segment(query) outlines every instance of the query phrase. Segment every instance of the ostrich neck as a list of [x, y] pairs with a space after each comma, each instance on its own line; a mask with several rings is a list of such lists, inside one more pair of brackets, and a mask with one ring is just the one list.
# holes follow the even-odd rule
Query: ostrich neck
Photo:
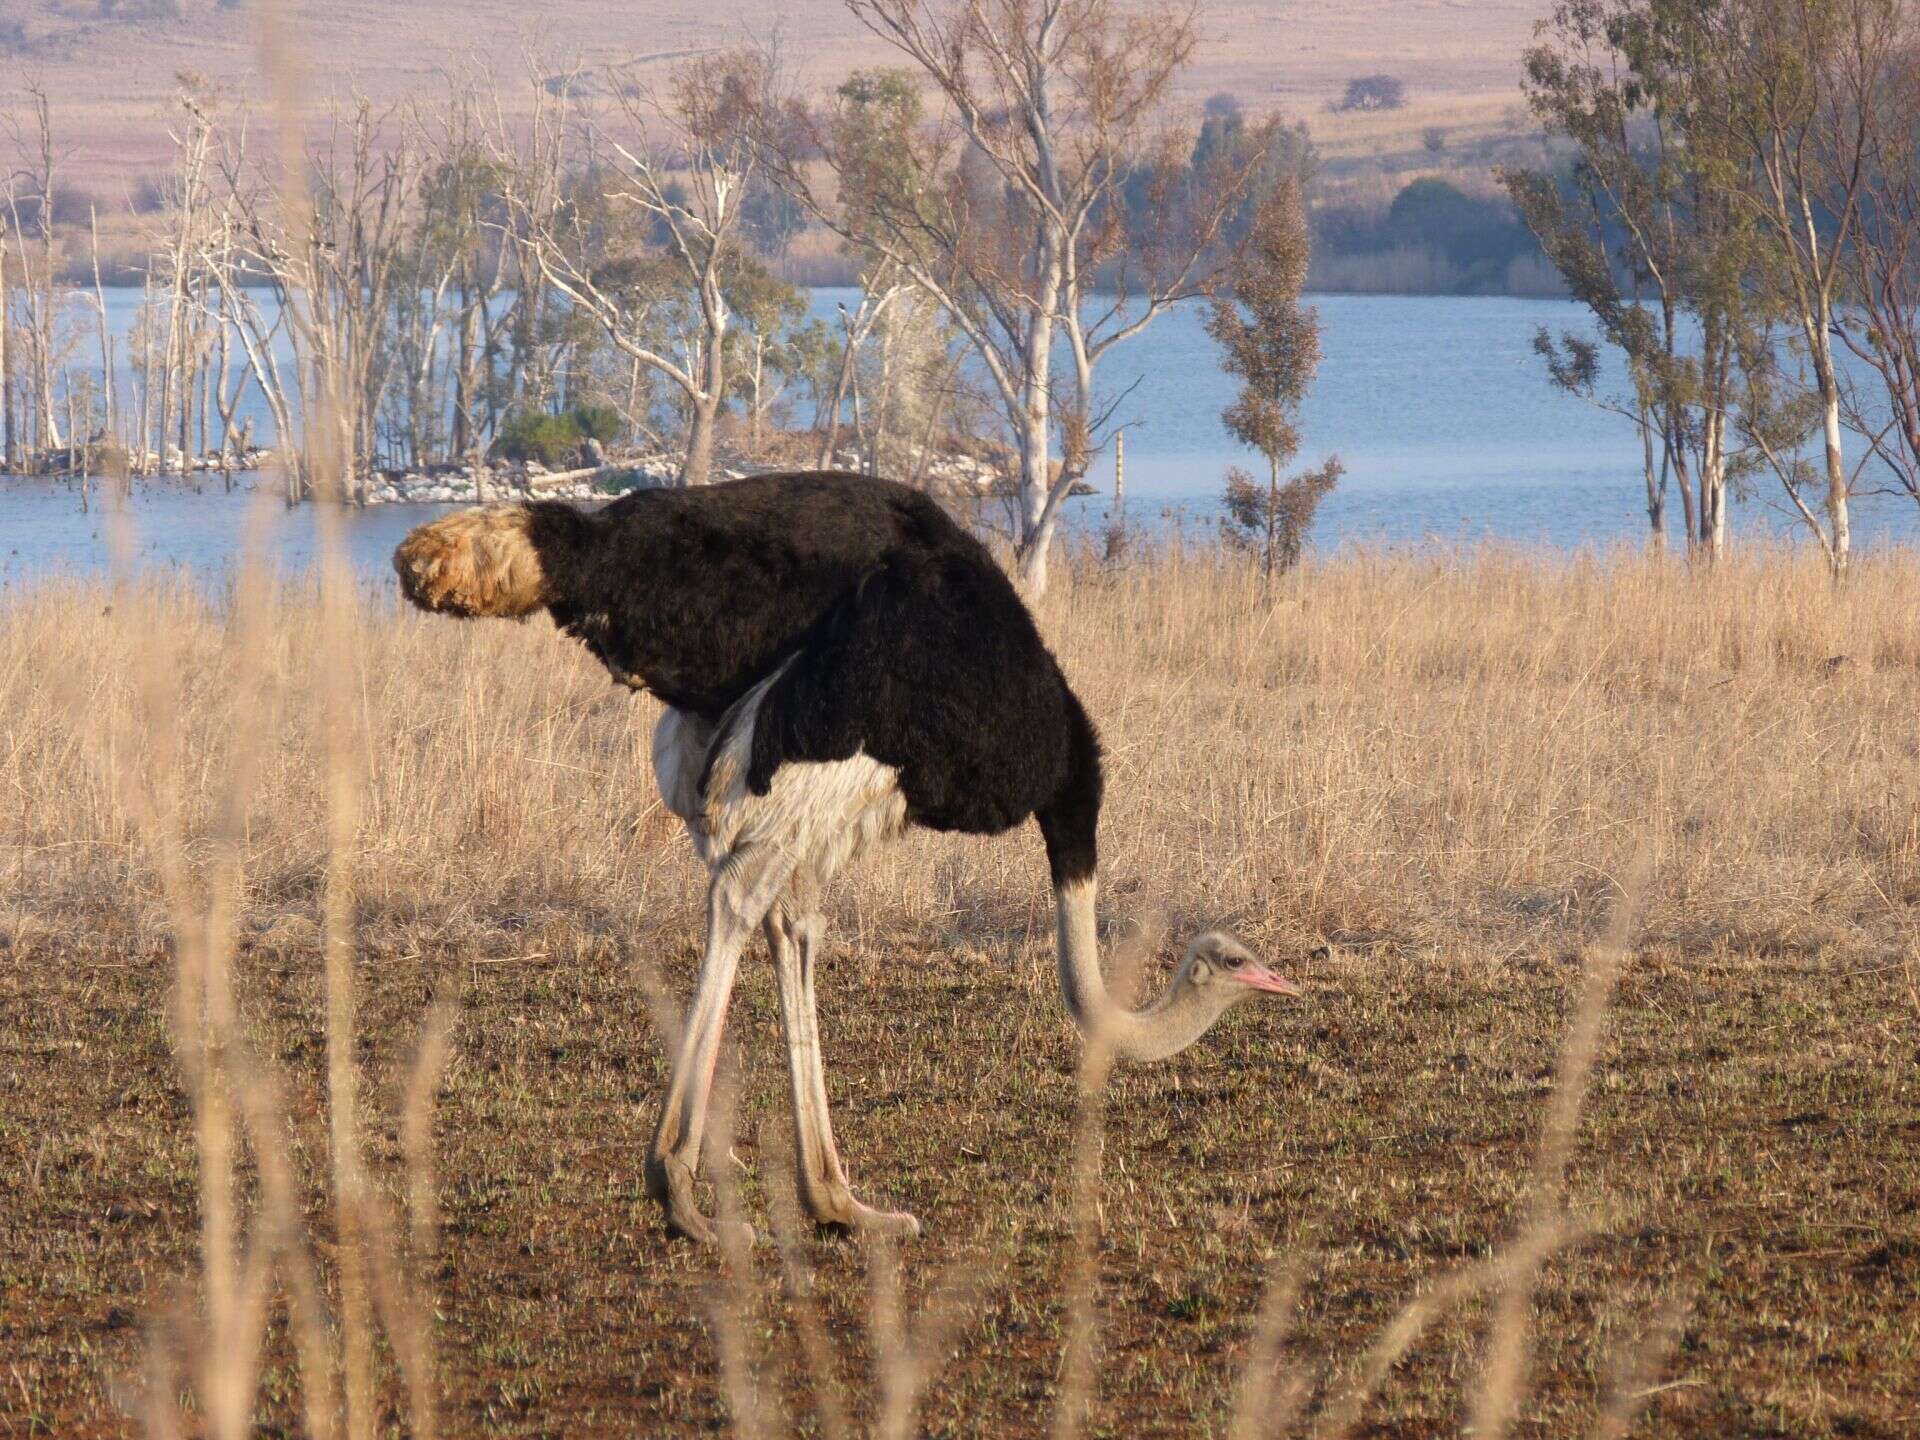
[[1200, 1038], [1225, 1010], [1220, 998], [1191, 985], [1173, 987], [1140, 1010], [1125, 1009], [1110, 996], [1100, 965], [1095, 910], [1096, 883], [1091, 878], [1063, 883], [1056, 888], [1059, 975], [1064, 1003], [1077, 1027], [1089, 1041], [1102, 1036], [1118, 1057], [1135, 1061], [1157, 1061], [1183, 1050]]

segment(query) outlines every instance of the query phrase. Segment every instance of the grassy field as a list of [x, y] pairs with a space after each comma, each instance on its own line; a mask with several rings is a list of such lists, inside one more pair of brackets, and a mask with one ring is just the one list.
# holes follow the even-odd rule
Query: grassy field
[[[841, 0], [806, 0], [783, 9], [776, 34], [754, 3], [590, 5], [583, 0], [549, 0], [536, 15], [503, 0], [309, 3], [181, 4], [173, 0], [118, 0], [111, 4], [30, 4], [0, 11], [0, 156], [23, 176], [37, 172], [30, 87], [48, 95], [56, 158], [57, 274], [69, 285], [91, 286], [95, 259], [107, 284], [141, 285], [175, 223], [167, 208], [182, 85], [190, 85], [231, 128], [251, 134], [256, 158], [268, 154], [277, 126], [298, 123], [319, 143], [333, 112], [364, 96], [397, 137], [407, 113], [435, 114], [455, 89], [487, 91], [482, 110], [523, 128], [542, 89], [567, 73], [579, 115], [609, 121], [616, 74], [664, 77], [675, 63], [720, 47], [773, 40], [799, 88], [821, 94], [857, 68], [898, 65], [902, 58], [864, 28]], [[1306, 123], [1320, 159], [1311, 203], [1383, 211], [1405, 184], [1434, 175], [1480, 195], [1497, 192], [1496, 167], [1541, 164], [1547, 158], [1519, 90], [1522, 53], [1550, 5], [1536, 0], [1213, 0], [1197, 12], [1198, 46], [1167, 97], [1165, 120], [1191, 125], [1214, 96], [1232, 95], [1250, 114]], [[1364, 292], [1459, 289], [1461, 276], [1424, 251], [1415, 257], [1354, 255], [1315, 269], [1314, 288]], [[813, 226], [780, 256], [787, 278], [800, 283], [853, 283], [855, 267], [825, 230]], [[1406, 85], [1406, 104], [1388, 112], [1332, 110], [1352, 77], [1389, 73]], [[1562, 287], [1543, 267], [1495, 286], [1515, 294], [1560, 294]], [[263, 61], [267, 36], [283, 37], [288, 60], [277, 93]]]
[[[1225, 924], [1309, 990], [1306, 1000], [1250, 1003], [1176, 1061], [1116, 1073], [1099, 1108], [1081, 1103], [1080, 1050], [1054, 995], [1050, 903], [1038, 835], [916, 838], [840, 883], [821, 1002], [842, 1153], [863, 1195], [916, 1210], [927, 1233], [895, 1256], [780, 1225], [787, 1106], [771, 974], [756, 950], [743, 969], [724, 1067], [738, 1103], [721, 1199], [786, 1241], [723, 1258], [664, 1241], [638, 1171], [665, 1062], [648, 985], [684, 995], [697, 957], [702, 874], [654, 794], [646, 760], [653, 703], [631, 698], [546, 623], [463, 625], [403, 613], [386, 587], [335, 626], [297, 589], [213, 609], [186, 592], [58, 583], [0, 596], [0, 1432], [55, 1435], [332, 1432], [326, 1387], [365, 1351], [380, 1434], [1454, 1435], [1527, 1374], [1514, 1434], [1910, 1436], [1920, 1427], [1920, 574], [1911, 555], [1868, 560], [1837, 595], [1814, 562], [1759, 556], [1708, 574], [1640, 558], [1352, 553], [1292, 576], [1273, 593], [1211, 554], [1071, 570], [1040, 616], [1109, 747], [1103, 915], [1161, 973], [1192, 930]], [[1585, 1084], [1561, 1214], [1542, 1127]], [[1592, 1070], [1554, 1065], [1580, 1023], [1600, 1025]], [[345, 1152], [364, 1159], [367, 1199], [337, 1207]], [[1611, 955], [1620, 968], [1604, 1013], [1588, 965]], [[1543, 1217], [1568, 1233], [1528, 1282]]]
[[[21, 39], [10, 46], [0, 31], [0, 63], [15, 79], [0, 85], [0, 116], [16, 105], [18, 84], [38, 79], [49, 91], [62, 144], [62, 177], [97, 193], [105, 217], [135, 184], [172, 159], [165, 130], [179, 74], [201, 76], [237, 100], [260, 101], [266, 93], [258, 49], [259, 17], [270, 9], [287, 29], [295, 58], [314, 68], [305, 108], [317, 117], [330, 92], [355, 88], [383, 106], [441, 94], [446, 73], [479, 61], [499, 74], [510, 115], [530, 106], [531, 87], [517, 87], [530, 46], [557, 68], [577, 60], [588, 68], [586, 91], [605, 66], [658, 64], [769, 33], [766, 8], [747, 0], [714, 0], [696, 7], [659, 1], [611, 6], [580, 0], [549, 0], [535, 12], [511, 0], [336, 0], [230, 6], [191, 0], [172, 7], [125, 0], [108, 16], [96, 5], [41, 2], [13, 6], [0, 21], [19, 21]], [[1275, 108], [1311, 122], [1323, 148], [1333, 158], [1418, 148], [1422, 129], [1436, 124], [1458, 139], [1509, 126], [1506, 113], [1518, 102], [1519, 54], [1550, 5], [1541, 0], [1220, 0], [1202, 13], [1203, 45], [1180, 84], [1179, 107], [1192, 113], [1216, 91], [1233, 91], [1256, 114]], [[835, 84], [853, 67], [897, 63], [838, 0], [804, 0], [780, 8], [781, 50], [811, 84]], [[1408, 106], [1386, 116], [1336, 116], [1323, 113], [1349, 78], [1379, 71], [1397, 74], [1409, 87]]]

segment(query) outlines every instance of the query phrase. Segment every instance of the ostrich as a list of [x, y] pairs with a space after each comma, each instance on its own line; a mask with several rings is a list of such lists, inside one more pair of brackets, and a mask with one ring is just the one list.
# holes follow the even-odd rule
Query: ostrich
[[499, 505], [452, 514], [411, 531], [394, 555], [403, 593], [421, 609], [460, 616], [528, 617], [541, 609], [603, 662], [617, 683], [651, 692], [667, 707], [653, 734], [653, 761], [664, 804], [681, 819], [710, 874], [707, 935], [699, 976], [644, 1171], [671, 1233], [710, 1243], [716, 1236], [692, 1195], [707, 1105], [737, 962], [758, 925], [775, 961], [782, 1026], [789, 1054], [799, 1200], [823, 1226], [917, 1234], [913, 1216], [871, 1208], [853, 1197], [833, 1141], [815, 1010], [814, 971], [824, 927], [818, 908], [824, 884], [858, 852], [911, 826], [993, 835], [1037, 817], [1056, 895], [1059, 985], [1070, 1018], [1121, 1058], [1151, 1062], [1190, 1046], [1236, 1002], [1257, 992], [1301, 993], [1225, 935], [1210, 932], [1193, 941], [1166, 992], [1138, 1011], [1110, 1000], [1098, 959], [1095, 914], [1096, 832], [1103, 783], [1097, 734], [1010, 581], [981, 544], [924, 494], [871, 477], [813, 473], [759, 476], [713, 488], [637, 491], [593, 513], [557, 502]]

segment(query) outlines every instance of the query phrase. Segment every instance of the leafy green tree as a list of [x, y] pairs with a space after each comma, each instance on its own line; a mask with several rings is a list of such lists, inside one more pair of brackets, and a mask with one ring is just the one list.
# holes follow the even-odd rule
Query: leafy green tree
[[1306, 540], [1321, 501], [1334, 490], [1344, 471], [1338, 458], [1330, 458], [1319, 467], [1299, 473], [1281, 484], [1263, 483], [1238, 466], [1229, 468], [1223, 499], [1226, 518], [1221, 531], [1230, 545], [1254, 551], [1262, 557], [1264, 575], [1269, 585], [1274, 575], [1294, 568], [1302, 557]]
[[[1242, 242], [1250, 228], [1256, 210], [1279, 185], [1290, 179], [1304, 192], [1319, 168], [1319, 156], [1303, 121], [1291, 125], [1250, 125], [1236, 103], [1230, 107], [1212, 103], [1197, 134], [1189, 163], [1195, 184], [1203, 188], [1205, 176], [1244, 170], [1249, 176], [1245, 194], [1223, 228], [1221, 240], [1228, 247]], [[1159, 223], [1145, 192], [1151, 176], [1145, 172], [1130, 176], [1126, 192], [1136, 229]]]
[[523, 409], [506, 417], [494, 445], [494, 454], [511, 461], [537, 461], [549, 467], [579, 463], [584, 442], [590, 439], [604, 444], [616, 438], [623, 427], [623, 417], [614, 406], [597, 402], [584, 402], [559, 413]]
[[[1913, 87], [1916, 12], [1907, 0], [1563, 0], [1527, 65], [1534, 110], [1577, 147], [1584, 216], [1576, 217], [1539, 175], [1509, 177], [1517, 200], [1556, 264], [1633, 366], [1641, 403], [1656, 417], [1667, 462], [1695, 455], [1701, 504], [1688, 515], [1693, 543], [1713, 555], [1725, 545], [1724, 478], [1742, 464], [1771, 468], [1838, 577], [1849, 565], [1852, 485], [1841, 441], [1850, 401], [1834, 350], [1861, 304], [1859, 256], [1877, 243], [1883, 176], [1903, 165], [1910, 122]], [[1699, 341], [1676, 344], [1676, 314], [1697, 322]], [[1802, 441], [1817, 433], [1818, 464], [1798, 458]], [[1628, 241], [1608, 246], [1599, 238], [1604, 218]], [[1578, 379], [1593, 368], [1573, 354], [1565, 374]], [[1637, 287], [1645, 284], [1649, 306], [1643, 315]], [[1620, 295], [1622, 274], [1637, 291]]]
[[792, 242], [806, 227], [806, 215], [801, 206], [786, 192], [760, 178], [750, 187], [743, 203], [741, 220], [743, 232], [763, 256], [784, 266]]
[[572, 415], [528, 410], [509, 414], [501, 425], [493, 448], [495, 454], [504, 459], [518, 462], [535, 461], [550, 467], [569, 463], [576, 455], [583, 437], [580, 426]]
[[1479, 271], [1483, 280], [1496, 281], [1515, 257], [1533, 249], [1532, 240], [1507, 203], [1498, 197], [1472, 196], [1448, 181], [1435, 177], [1424, 177], [1408, 183], [1394, 196], [1384, 221], [1383, 238], [1389, 246], [1432, 247], [1466, 271]]
[[754, 257], [738, 254], [731, 256], [724, 289], [735, 323], [728, 336], [727, 370], [732, 389], [747, 411], [750, 446], [757, 451], [762, 443], [763, 429], [769, 411], [804, 366], [791, 338], [806, 321], [806, 296], [799, 288], [777, 277]]
[[[1191, 11], [1174, 3], [1124, 7], [1111, 0], [848, 0], [855, 17], [912, 64], [913, 82], [883, 72], [841, 89], [824, 115], [791, 106], [770, 126], [776, 178], [816, 217], [865, 256], [889, 262], [914, 289], [933, 298], [974, 353], [1018, 455], [1016, 564], [1029, 594], [1043, 592], [1061, 507], [1111, 429], [1114, 401], [1101, 397], [1096, 377], [1101, 358], [1181, 302], [1210, 291], [1222, 234], [1247, 191], [1251, 167], [1212, 163], [1197, 175], [1190, 164], [1193, 142], [1169, 135], [1160, 117], [1199, 36]], [[940, 100], [938, 112], [921, 121], [916, 81]], [[1128, 205], [1122, 190], [1137, 178], [1144, 206]]]
[[1664, 541], [1668, 486], [1679, 490], [1689, 548], [1710, 558], [1725, 551], [1730, 491], [1752, 467], [1755, 457], [1740, 445], [1740, 355], [1755, 352], [1766, 324], [1747, 281], [1753, 252], [1751, 228], [1725, 192], [1729, 161], [1708, 116], [1714, 100], [1701, 87], [1694, 37], [1682, 8], [1662, 0], [1562, 0], [1525, 59], [1528, 103], [1550, 133], [1571, 143], [1575, 156], [1568, 176], [1516, 169], [1501, 176], [1516, 207], [1573, 295], [1595, 315], [1602, 338], [1625, 359], [1631, 394], [1602, 395], [1600, 350], [1582, 334], [1540, 332], [1534, 343], [1558, 387], [1634, 419], [1641, 437], [1647, 512], [1655, 542]]
[[1685, 19], [1699, 89], [1709, 98], [1692, 128], [1698, 139], [1712, 143], [1727, 160], [1720, 183], [1758, 241], [1748, 283], [1779, 318], [1803, 374], [1799, 387], [1815, 399], [1821, 461], [1813, 470], [1824, 480], [1823, 517], [1804, 501], [1801, 466], [1778, 463], [1779, 451], [1760, 446], [1838, 578], [1851, 561], [1850, 500], [1854, 481], [1842, 448], [1846, 384], [1836, 360], [1835, 341], [1849, 308], [1850, 261], [1876, 190], [1870, 178], [1900, 159], [1877, 121], [1885, 96], [1910, 92], [1916, 33], [1910, 0], [1717, 0], [1710, 4], [1657, 0], [1657, 9], [1676, 9]]
[[1848, 424], [1911, 500], [1920, 501], [1920, 124], [1920, 8], [1907, 7], [1903, 34], [1872, 83], [1862, 87], [1861, 121], [1878, 160], [1866, 174], [1859, 227], [1848, 253], [1850, 303], [1839, 319], [1839, 336], [1856, 362], [1857, 385], [1848, 387]]

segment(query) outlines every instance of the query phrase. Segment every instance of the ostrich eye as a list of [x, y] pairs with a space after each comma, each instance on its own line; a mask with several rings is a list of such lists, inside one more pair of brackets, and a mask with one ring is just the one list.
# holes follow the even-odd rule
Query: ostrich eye
[[1217, 957], [1220, 964], [1226, 968], [1231, 969], [1238, 969], [1244, 964], [1246, 957], [1242, 955], [1230, 952], [1224, 952]]

